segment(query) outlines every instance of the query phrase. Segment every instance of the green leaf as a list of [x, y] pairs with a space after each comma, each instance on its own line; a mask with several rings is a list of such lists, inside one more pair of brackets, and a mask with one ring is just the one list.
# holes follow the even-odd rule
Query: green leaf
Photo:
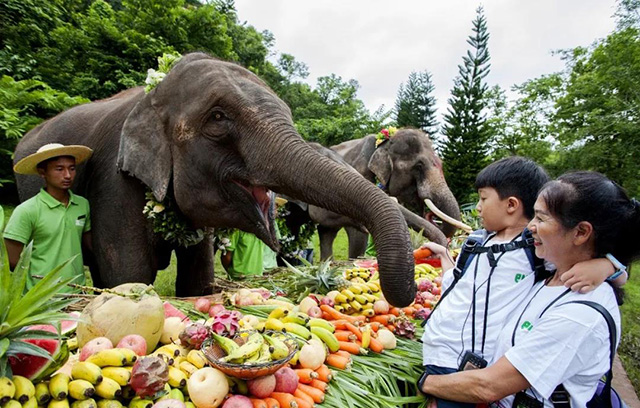
[[53, 361], [52, 357], [45, 349], [23, 341], [16, 341], [11, 343], [6, 353], [7, 356], [14, 356], [18, 354], [24, 354], [36, 356], [45, 358], [48, 360]]
[[10, 344], [10, 340], [7, 338], [2, 338], [4, 339], [0, 339], [0, 358], [4, 356]]

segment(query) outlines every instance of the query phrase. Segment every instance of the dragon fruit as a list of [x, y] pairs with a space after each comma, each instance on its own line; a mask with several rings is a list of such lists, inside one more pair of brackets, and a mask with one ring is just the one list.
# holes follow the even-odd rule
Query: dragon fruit
[[418, 291], [421, 292], [431, 292], [432, 289], [434, 285], [433, 284], [430, 280], [426, 279], [421, 279], [418, 283]]
[[192, 348], [199, 349], [203, 342], [208, 338], [210, 333], [208, 327], [200, 323], [194, 323], [189, 325], [180, 333], [179, 338], [182, 344], [187, 347]]
[[394, 325], [396, 329], [395, 334], [398, 336], [407, 337], [405, 338], [413, 339], [415, 334], [415, 325], [410, 321], [406, 315], [402, 314], [395, 319]]
[[164, 389], [165, 385], [168, 381], [169, 377], [169, 369], [167, 363], [161, 357], [151, 356], [137, 360], [132, 369], [130, 381], [130, 385], [138, 397], [146, 397], [151, 396]]
[[416, 311], [413, 317], [415, 318], [413, 319], [426, 320], [427, 320], [430, 315], [431, 311], [431, 309], [425, 307]]
[[213, 319], [213, 322], [211, 327], [212, 331], [219, 335], [230, 337], [234, 336], [236, 332], [239, 328], [239, 320], [243, 317], [240, 313], [236, 311], [230, 311], [226, 310], [216, 315]]

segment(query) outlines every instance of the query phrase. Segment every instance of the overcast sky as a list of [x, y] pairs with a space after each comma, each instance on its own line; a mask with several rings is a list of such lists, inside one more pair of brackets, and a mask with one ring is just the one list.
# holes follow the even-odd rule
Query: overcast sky
[[615, 0], [486, 0], [482, 3], [463, 0], [315, 0], [234, 0], [239, 18], [259, 30], [269, 30], [275, 35], [275, 52], [291, 54], [309, 67], [309, 77], [305, 80], [315, 87], [317, 78], [334, 73], [344, 80], [355, 79], [360, 85], [358, 96], [372, 112], [383, 104], [388, 110], [393, 107], [399, 85], [406, 81], [410, 72], [428, 70], [432, 73], [439, 112], [443, 113], [463, 55], [469, 47], [466, 41], [470, 33], [477, 6], [483, 4], [490, 38], [491, 72], [487, 78], [489, 85], [497, 84], [505, 89], [529, 79], [560, 70], [564, 66], [559, 57], [550, 54], [554, 50], [590, 45], [596, 39], [605, 37], [614, 27]]

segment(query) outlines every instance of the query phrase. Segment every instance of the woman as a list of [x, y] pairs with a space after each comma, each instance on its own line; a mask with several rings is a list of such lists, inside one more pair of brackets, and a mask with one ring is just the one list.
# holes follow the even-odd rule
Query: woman
[[460, 372], [447, 375], [429, 375], [422, 378], [421, 389], [425, 394], [462, 402], [495, 402], [498, 407], [514, 407], [515, 394], [527, 403], [520, 406], [553, 406], [549, 398], [556, 387], [561, 383], [568, 393], [572, 407], [584, 407], [595, 393], [598, 381], [609, 369], [609, 332], [605, 321], [599, 313], [584, 304], [567, 303], [576, 300], [587, 300], [599, 303], [609, 311], [615, 321], [619, 337], [620, 318], [614, 288], [609, 285], [601, 285], [587, 294], [572, 292], [564, 287], [562, 275], [579, 262], [612, 254], [623, 263], [628, 264], [640, 256], [640, 245], [635, 237], [640, 226], [640, 206], [636, 200], [630, 200], [622, 188], [599, 173], [589, 172], [577, 172], [566, 174], [544, 186], [535, 204], [535, 216], [528, 226], [535, 241], [536, 255], [555, 265], [557, 269], [553, 276], [536, 284], [518, 309], [508, 318], [500, 335], [495, 360], [488, 368]]

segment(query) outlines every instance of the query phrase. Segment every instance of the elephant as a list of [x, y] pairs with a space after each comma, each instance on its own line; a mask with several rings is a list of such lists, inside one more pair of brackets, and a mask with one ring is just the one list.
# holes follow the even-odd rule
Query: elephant
[[[338, 231], [344, 227], [351, 231], [358, 231], [364, 234], [368, 233], [366, 229], [356, 221], [348, 217], [317, 206], [293, 200], [289, 200], [291, 204], [287, 204], [290, 216], [286, 221], [290, 231], [295, 234], [302, 224], [310, 220], [318, 224], [318, 231], [320, 238], [321, 260], [327, 259], [332, 256], [332, 245]], [[446, 238], [442, 231], [432, 223], [399, 205], [401, 211], [409, 228], [418, 231], [422, 230], [430, 240], [443, 245], [447, 244]], [[309, 143], [309, 145], [321, 154], [357, 173], [343, 158], [334, 151], [317, 143]], [[363, 248], [361, 254], [350, 245], [349, 257], [354, 258], [365, 253]]]
[[[382, 291], [389, 302], [399, 307], [413, 302], [416, 291], [409, 233], [398, 207], [388, 196], [362, 177], [319, 154], [307, 145], [295, 129], [290, 109], [262, 80], [248, 70], [236, 64], [219, 60], [203, 53], [190, 53], [181, 58], [158, 85], [148, 93], [141, 87], [131, 88], [106, 99], [74, 107], [44, 122], [26, 134], [15, 150], [15, 162], [47, 143], [80, 144], [94, 149], [92, 159], [78, 167], [72, 190], [90, 200], [94, 265], [91, 273], [102, 286], [112, 287], [124, 282], [152, 283], [158, 270], [168, 266], [171, 251], [175, 250], [178, 262], [175, 294], [179, 296], [196, 296], [211, 293], [214, 274], [213, 239], [209, 234], [197, 245], [177, 248], [154, 233], [151, 221], [142, 213], [146, 192], [151, 191], [157, 200], [170, 199], [194, 228], [237, 228], [254, 234], [274, 250], [278, 248], [270, 212], [270, 191], [284, 194], [358, 220], [373, 235], [380, 255], [379, 266]], [[23, 201], [36, 194], [41, 182], [35, 177], [16, 175], [20, 197]]]
[[[460, 220], [460, 211], [457, 201], [447, 185], [442, 169], [442, 162], [435, 152], [431, 141], [423, 130], [404, 128], [399, 130], [386, 141], [376, 147], [376, 135], [368, 135], [363, 138], [347, 141], [331, 147], [342, 159], [373, 184], [380, 184], [389, 195], [396, 198], [406, 209], [431, 221], [435, 216], [425, 207], [425, 199], [429, 199], [447, 215], [456, 220]], [[366, 235], [356, 229], [348, 227], [346, 229], [349, 236], [349, 256], [354, 258], [363, 254], [366, 248]], [[338, 230], [319, 228], [320, 240], [329, 242], [326, 246], [330, 248]], [[451, 237], [457, 228], [444, 221], [439, 228], [446, 237]], [[432, 228], [426, 230], [426, 236], [439, 237]]]

